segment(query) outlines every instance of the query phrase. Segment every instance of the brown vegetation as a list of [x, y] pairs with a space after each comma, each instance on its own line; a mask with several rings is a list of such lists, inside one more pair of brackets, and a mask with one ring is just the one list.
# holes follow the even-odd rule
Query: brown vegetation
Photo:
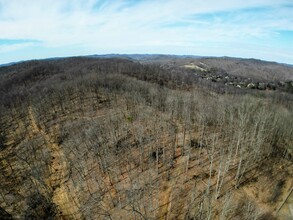
[[1, 114], [0, 147], [0, 218], [29, 219], [275, 219], [277, 209], [292, 186], [293, 165], [292, 167], [293, 120], [292, 95], [279, 90], [273, 91], [239, 90], [233, 87], [228, 89], [217, 83], [202, 81], [194, 74], [179, 67], [174, 67], [173, 71], [163, 65], [136, 62], [126, 59], [71, 58], [58, 60], [25, 62], [14, 66], [0, 68], [0, 110]]

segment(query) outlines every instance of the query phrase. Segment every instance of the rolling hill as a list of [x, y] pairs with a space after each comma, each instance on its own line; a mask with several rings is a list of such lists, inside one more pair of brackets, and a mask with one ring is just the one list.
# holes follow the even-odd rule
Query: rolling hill
[[293, 68], [286, 65], [249, 59], [151, 55], [107, 55], [27, 61], [7, 66], [0, 67], [0, 219], [236, 219], [292, 219], [290, 211], [293, 169], [293, 94]]

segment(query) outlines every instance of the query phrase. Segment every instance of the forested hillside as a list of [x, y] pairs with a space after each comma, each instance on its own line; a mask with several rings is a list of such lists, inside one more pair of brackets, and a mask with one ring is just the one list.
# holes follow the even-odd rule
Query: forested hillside
[[248, 60], [232, 59], [228, 60], [201, 58], [178, 58], [170, 57], [146, 59], [131, 57], [77, 57], [24, 62], [0, 68], [0, 219], [190, 219], [263, 219], [292, 219], [287, 203], [292, 188], [293, 164], [293, 100], [292, 67], [275, 64], [260, 64], [259, 72], [249, 72], [259, 64], [254, 60], [253, 66]]

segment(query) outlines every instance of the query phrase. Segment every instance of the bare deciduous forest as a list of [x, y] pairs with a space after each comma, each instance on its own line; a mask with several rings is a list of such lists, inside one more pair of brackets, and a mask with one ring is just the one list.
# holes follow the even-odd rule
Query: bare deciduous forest
[[253, 60], [204, 58], [152, 57], [134, 59], [127, 57], [108, 58], [98, 57], [81, 57], [24, 62], [0, 68], [0, 208], [0, 219], [184, 219], [188, 220], [217, 219], [256, 219], [260, 220], [291, 219], [286, 203], [292, 189], [293, 155], [293, 67]]

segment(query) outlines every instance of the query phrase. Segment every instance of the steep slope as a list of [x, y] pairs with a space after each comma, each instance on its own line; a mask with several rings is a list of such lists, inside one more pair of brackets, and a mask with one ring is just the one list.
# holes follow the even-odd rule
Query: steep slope
[[53, 194], [52, 201], [56, 206], [57, 210], [64, 216], [70, 216], [70, 218], [80, 219], [81, 217], [78, 211], [79, 207], [77, 197], [76, 198], [74, 187], [68, 183], [70, 169], [66, 158], [62, 150], [51, 138], [43, 129], [38, 126], [31, 106], [29, 106], [28, 115], [30, 121], [33, 134], [38, 134], [42, 136], [50, 152], [52, 159], [49, 165], [50, 169], [50, 176], [48, 180], [45, 180], [45, 182], [48, 182], [48, 186], [53, 190]]
[[[125, 59], [72, 58], [50, 61], [37, 61], [20, 64], [2, 69], [1, 88], [0, 176], [0, 214], [1, 218], [28, 219], [274, 219], [278, 217], [280, 207], [285, 200], [292, 187], [293, 166], [292, 161], [293, 107], [290, 99], [275, 101], [275, 97], [291, 97], [288, 93], [284, 94], [277, 91], [261, 91], [241, 93], [231, 91], [227, 94], [216, 93], [217, 89], [190, 83], [182, 72], [170, 72], [162, 67], [150, 64], [144, 65]], [[281, 215], [290, 217], [290, 213], [286, 212]]]

